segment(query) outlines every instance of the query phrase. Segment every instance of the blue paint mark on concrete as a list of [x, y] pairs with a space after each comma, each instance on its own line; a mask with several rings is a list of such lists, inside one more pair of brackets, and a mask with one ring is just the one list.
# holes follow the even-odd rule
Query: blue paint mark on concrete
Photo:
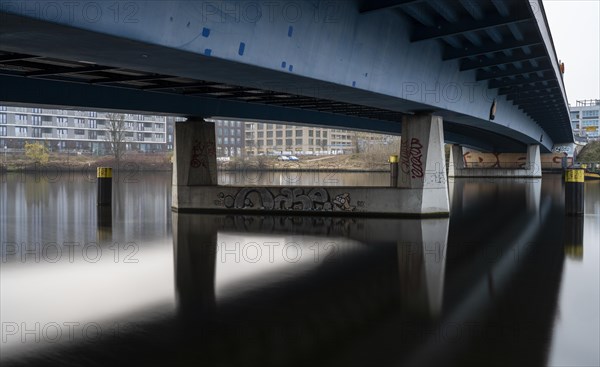
[[290, 64], [288, 69], [291, 73], [293, 70], [293, 65]]
[[368, 77], [368, 73], [365, 73], [364, 76], [367, 77]]
[[208, 48], [204, 50], [204, 55], [209, 56], [211, 56], [212, 50], [213, 49], [208, 49]]
[[281, 66], [282, 68], [286, 68], [286, 62], [284, 61], [282, 61]]
[[244, 53], [245, 49], [245, 44], [244, 42], [240, 42], [238, 53], [241, 57]]
[[292, 37], [293, 31], [293, 26], [289, 26], [288, 31], [288, 37]]
[[356, 85], [356, 81], [353, 81], [352, 84], [353, 87], [357, 86]]
[[207, 38], [208, 37], [210, 36], [210, 29], [205, 27], [202, 30], [202, 36]]

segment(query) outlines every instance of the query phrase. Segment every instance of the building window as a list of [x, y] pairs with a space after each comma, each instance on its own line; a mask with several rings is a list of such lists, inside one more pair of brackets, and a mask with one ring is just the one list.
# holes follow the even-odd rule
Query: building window
[[286, 139], [286, 146], [292, 146], [293, 144], [293, 139]]
[[303, 137], [303, 130], [296, 130], [295, 135], [297, 137]]
[[224, 137], [224, 144], [229, 144], [229, 138], [228, 137]]
[[309, 137], [313, 137], [314, 131], [313, 130], [309, 130], [308, 135]]
[[20, 122], [22, 123], [26, 123], [27, 121], [27, 115], [18, 114], [16, 115], [15, 116], [15, 120], [18, 124]]
[[7, 134], [7, 127], [5, 126], [0, 126], [0, 136], [6, 136]]
[[0, 106], [0, 111], [7, 111], [7, 106]]
[[600, 110], [584, 110], [586, 111], [582, 111], [582, 117], [585, 118], [595, 117], [599, 117], [600, 111]]
[[273, 144], [273, 139], [268, 139], [266, 145], [268, 146], [272, 146]]
[[40, 114], [42, 113], [42, 109], [40, 108], [34, 108], [33, 107], [32, 112], [36, 114]]
[[67, 129], [57, 129], [56, 132], [57, 130], [57, 134], [60, 138], [62, 136], [66, 136], [67, 134]]
[[302, 138], [296, 138], [296, 145], [302, 145]]
[[74, 121], [75, 126], [80, 127], [84, 127], [85, 123], [84, 119], [80, 118], [75, 118]]
[[84, 130], [80, 129], [75, 129], [74, 132], [75, 135], [84, 135]]
[[65, 127], [68, 126], [68, 118], [64, 117], [59, 117], [55, 120], [57, 121], [57, 126], [61, 127]]
[[43, 125], [42, 124], [42, 121], [41, 116], [32, 116], [32, 125], [39, 126]]
[[0, 114], [0, 124], [6, 124], [7, 122], [7, 115], [5, 114]]
[[293, 136], [292, 133], [293, 135], [293, 131], [291, 130], [286, 130], [286, 137], [288, 138]]
[[283, 140], [281, 139], [276, 139], [276, 145], [280, 146], [283, 145]]
[[278, 138], [282, 138], [283, 136], [283, 131], [276, 131], [276, 137]]
[[91, 129], [97, 128], [97, 120], [93, 119], [91, 119], [87, 122], [89, 123], [89, 128], [93, 128]]
[[18, 137], [26, 137], [27, 135], [27, 127], [16, 127], [15, 130], [15, 135]]
[[259, 131], [257, 134], [258, 138], [261, 139], [259, 138], [264, 138], [264, 133], [263, 131]]

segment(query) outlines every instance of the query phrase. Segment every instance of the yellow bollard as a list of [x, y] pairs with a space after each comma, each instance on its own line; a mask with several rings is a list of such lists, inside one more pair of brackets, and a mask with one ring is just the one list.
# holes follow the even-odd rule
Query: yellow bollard
[[398, 183], [398, 155], [392, 155], [389, 157], [390, 169], [390, 186], [393, 187], [397, 187]]
[[565, 203], [566, 215], [584, 215], [584, 169], [567, 169], [565, 176]]
[[108, 167], [97, 167], [97, 206], [111, 206], [112, 200], [112, 168]]

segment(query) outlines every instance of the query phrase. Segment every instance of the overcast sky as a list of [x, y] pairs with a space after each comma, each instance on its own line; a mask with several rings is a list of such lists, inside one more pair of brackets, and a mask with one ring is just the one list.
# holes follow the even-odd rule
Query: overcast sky
[[576, 100], [591, 99], [600, 99], [600, 0], [544, 0], [543, 2], [554, 42], [558, 58], [565, 63], [565, 73], [564, 77], [569, 103], [574, 106]]

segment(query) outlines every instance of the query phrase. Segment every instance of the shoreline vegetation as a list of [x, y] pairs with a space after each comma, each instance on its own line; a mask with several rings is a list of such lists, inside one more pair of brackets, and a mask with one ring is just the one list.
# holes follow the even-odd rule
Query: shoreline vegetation
[[[96, 167], [111, 167], [117, 171], [129, 172], [133, 171], [164, 172], [172, 171], [172, 153], [133, 153], [127, 154], [117, 163], [113, 156], [98, 156], [61, 153], [50, 153], [46, 162], [36, 161], [22, 154], [9, 154], [5, 157], [0, 155], [0, 171], [7, 172], [37, 172], [42, 171], [65, 172], [82, 172], [89, 173], [96, 170]], [[299, 161], [279, 161], [277, 156], [257, 156], [241, 158], [232, 158], [227, 161], [218, 160], [217, 165], [219, 171], [233, 172], [254, 171], [296, 171], [311, 172], [315, 171], [334, 172], [389, 172], [389, 164], [386, 157], [375, 157], [367, 152], [343, 155], [299, 156]]]
[[[114, 171], [133, 172], [143, 171], [148, 172], [172, 172], [172, 152], [150, 153], [127, 153], [120, 159], [118, 164], [114, 157], [110, 155], [98, 156], [86, 154], [62, 153], [50, 152], [41, 159], [37, 156], [11, 152], [5, 155], [0, 154], [0, 172], [81, 172], [94, 175], [97, 167], [112, 167]], [[367, 152], [339, 155], [308, 155], [298, 156], [299, 161], [280, 161], [277, 156], [253, 156], [241, 158], [237, 157], [217, 160], [218, 171], [227, 172], [270, 171], [329, 172], [389, 172], [388, 153], [384, 152]], [[578, 155], [578, 161], [583, 163], [600, 162], [600, 142], [590, 142]], [[449, 146], [446, 146], [446, 162], [448, 165], [449, 151]]]

